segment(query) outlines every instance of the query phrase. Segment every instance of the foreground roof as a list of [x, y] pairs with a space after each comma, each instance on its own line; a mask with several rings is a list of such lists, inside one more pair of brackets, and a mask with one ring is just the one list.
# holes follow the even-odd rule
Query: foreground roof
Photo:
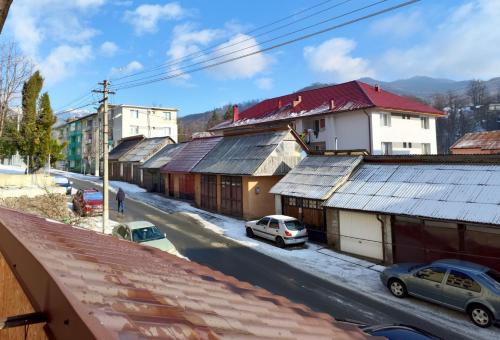
[[494, 131], [479, 132], [471, 133], [467, 133], [455, 142], [449, 149], [470, 149], [493, 150], [500, 150], [500, 130], [496, 130]]
[[186, 173], [191, 171], [206, 155], [209, 152], [218, 144], [223, 137], [211, 137], [205, 138], [194, 139], [186, 143], [181, 152], [175, 155], [165, 166], [161, 168], [161, 172], [165, 173], [168, 172], [177, 172]]
[[164, 146], [167, 144], [173, 144], [174, 142], [171, 138], [167, 136], [168, 137], [162, 137], [146, 138], [142, 140], [129, 149], [129, 151], [122, 155], [119, 159], [120, 162], [143, 162], [147, 160]]
[[500, 224], [500, 163], [487, 165], [455, 164], [362, 164], [345, 184], [338, 189], [324, 205], [328, 207], [430, 218], [478, 223], [492, 224], [496, 225]]
[[[240, 113], [239, 118], [236, 122], [224, 122], [217, 126], [213, 130], [236, 127], [251, 124], [265, 123], [271, 121], [294, 119], [303, 116], [350, 111], [373, 108], [444, 116], [443, 112], [425, 104], [395, 94], [381, 89], [377, 91], [374, 86], [358, 81], [351, 81], [345, 83], [309, 90], [301, 91], [286, 95], [265, 100]], [[294, 106], [293, 103], [301, 96], [300, 102]]]
[[121, 139], [118, 145], [109, 152], [108, 159], [111, 161], [118, 161], [121, 156], [125, 155], [128, 151], [132, 150], [135, 146], [145, 138], [143, 135], [136, 135], [138, 136], [133, 136]]
[[325, 200], [342, 184], [346, 181], [348, 177], [355, 168], [362, 160], [362, 156], [323, 156], [319, 155], [315, 156], [310, 155], [304, 159], [273, 187], [270, 191], [270, 193], [303, 198]]
[[301, 157], [301, 149], [299, 145], [288, 131], [279, 131], [246, 135], [226, 136], [193, 168], [192, 172], [203, 173], [242, 175], [258, 175], [262, 176], [279, 175], [284, 175], [300, 161]]
[[329, 315], [317, 313], [306, 307], [203, 266], [156, 249], [87, 230], [76, 228], [5, 208], [0, 208], [0, 250], [10, 267], [15, 267], [16, 276], [35, 309], [49, 315], [46, 329], [54, 339], [140, 339], [144, 338], [195, 339], [217, 339], [221, 338], [258, 339], [363, 339], [368, 337], [358, 329], [336, 322]]
[[165, 165], [177, 154], [182, 150], [185, 145], [185, 143], [181, 144], [171, 144], [167, 145], [148, 160], [140, 168], [151, 169], [158, 169]]

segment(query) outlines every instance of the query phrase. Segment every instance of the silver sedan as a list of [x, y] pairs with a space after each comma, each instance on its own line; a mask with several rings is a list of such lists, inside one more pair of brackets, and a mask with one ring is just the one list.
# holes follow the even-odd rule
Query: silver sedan
[[454, 309], [467, 312], [474, 324], [480, 327], [488, 327], [500, 319], [500, 273], [487, 267], [466, 261], [454, 260], [439, 260], [427, 265], [410, 263], [397, 264], [386, 268], [380, 275], [381, 280], [394, 296], [401, 298], [410, 295]]

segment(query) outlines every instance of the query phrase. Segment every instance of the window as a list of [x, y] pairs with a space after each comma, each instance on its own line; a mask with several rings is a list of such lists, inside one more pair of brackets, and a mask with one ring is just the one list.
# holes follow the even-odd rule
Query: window
[[421, 119], [421, 128], [425, 129], [429, 129], [429, 117], [423, 117], [419, 118]]
[[407, 148], [407, 143], [405, 142], [403, 142], [403, 148]]
[[297, 199], [294, 197], [288, 197], [287, 199], [288, 203], [287, 201], [288, 206], [297, 206]]
[[131, 135], [135, 135], [139, 134], [139, 126], [131, 125], [130, 128], [130, 133]]
[[269, 228], [278, 229], [279, 229], [279, 221], [275, 220], [276, 219], [271, 219], [271, 220], [269, 224]]
[[385, 155], [391, 155], [392, 153], [392, 142], [382, 142], [382, 154]]
[[391, 113], [381, 113], [381, 126], [391, 127]]
[[411, 116], [406, 114], [403, 114], [402, 117], [404, 119], [410, 120], [411, 118]]
[[320, 120], [315, 120], [314, 123], [314, 132], [316, 132], [317, 133], [320, 129]]
[[132, 110], [132, 109], [130, 110], [131, 116], [132, 118], [137, 119], [139, 118], [139, 110], [136, 109]]
[[430, 143], [422, 143], [422, 154], [427, 155], [431, 153], [431, 148]]
[[446, 269], [437, 267], [429, 267], [421, 270], [416, 273], [416, 277], [418, 278], [440, 283], [443, 281], [444, 276], [446, 272]]
[[412, 148], [412, 143], [410, 142], [403, 142], [403, 148]]
[[324, 119], [320, 119], [320, 129], [325, 129], [325, 119], [323, 118]]
[[257, 225], [260, 225], [267, 226], [268, 223], [270, 219], [271, 218], [265, 217], [263, 218], [257, 222]]
[[482, 290], [481, 289], [480, 285], [469, 276], [467, 274], [453, 270], [451, 270], [449, 274], [447, 279], [446, 284], [447, 285], [467, 290], [476, 292], [480, 292]]
[[408, 148], [412, 148], [412, 143], [410, 142], [408, 142]]
[[163, 111], [163, 116], [165, 120], [171, 120], [171, 112], [169, 112], [165, 111], [164, 113]]

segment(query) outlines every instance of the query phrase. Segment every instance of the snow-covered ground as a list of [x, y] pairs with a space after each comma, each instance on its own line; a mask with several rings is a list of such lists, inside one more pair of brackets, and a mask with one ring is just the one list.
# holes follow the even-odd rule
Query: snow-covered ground
[[[392, 296], [382, 284], [379, 278], [379, 274], [385, 267], [373, 263], [335, 252], [322, 246], [310, 242], [303, 248], [297, 247], [282, 249], [263, 240], [257, 239], [249, 239], [246, 235], [243, 221], [198, 209], [185, 202], [170, 199], [160, 195], [147, 192], [143, 189], [133, 184], [116, 181], [111, 181], [110, 186], [115, 190], [120, 186], [126, 193], [128, 198], [150, 205], [169, 213], [181, 213], [197, 221], [200, 226], [211, 230], [235, 241], [242, 245], [253, 249], [313, 275], [363, 294], [368, 298], [376, 300], [440, 325], [454, 330], [473, 339], [500, 339], [500, 332], [499, 328], [482, 329], [473, 325], [465, 314], [457, 312], [438, 306], [414, 299], [398, 299]], [[70, 173], [65, 173], [66, 176], [93, 182], [97, 185], [101, 185], [100, 180], [96, 177]]]
[[0, 164], [0, 173], [9, 174], [23, 174], [25, 173], [25, 169], [17, 166], [8, 165]]

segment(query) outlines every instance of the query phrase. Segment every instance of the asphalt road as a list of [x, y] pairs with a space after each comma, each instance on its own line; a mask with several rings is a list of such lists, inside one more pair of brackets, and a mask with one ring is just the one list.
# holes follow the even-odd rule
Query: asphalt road
[[[316, 311], [328, 313], [337, 319], [349, 319], [368, 324], [405, 324], [418, 327], [446, 339], [467, 339], [457, 330], [446, 328], [366, 297], [342, 286], [321, 279], [246, 247], [204, 228], [200, 228], [195, 221], [177, 213], [170, 214], [159, 210], [148, 205], [127, 199], [125, 203], [126, 210], [123, 217], [117, 213], [114, 194], [110, 192], [110, 218], [117, 221], [147, 220], [153, 222], [164, 231], [169, 239], [181, 253], [193, 261], [206, 265], [211, 268], [268, 290], [276, 294], [282, 295], [295, 302], [304, 304]], [[89, 182], [72, 179], [76, 188], [86, 188], [95, 186]]]

